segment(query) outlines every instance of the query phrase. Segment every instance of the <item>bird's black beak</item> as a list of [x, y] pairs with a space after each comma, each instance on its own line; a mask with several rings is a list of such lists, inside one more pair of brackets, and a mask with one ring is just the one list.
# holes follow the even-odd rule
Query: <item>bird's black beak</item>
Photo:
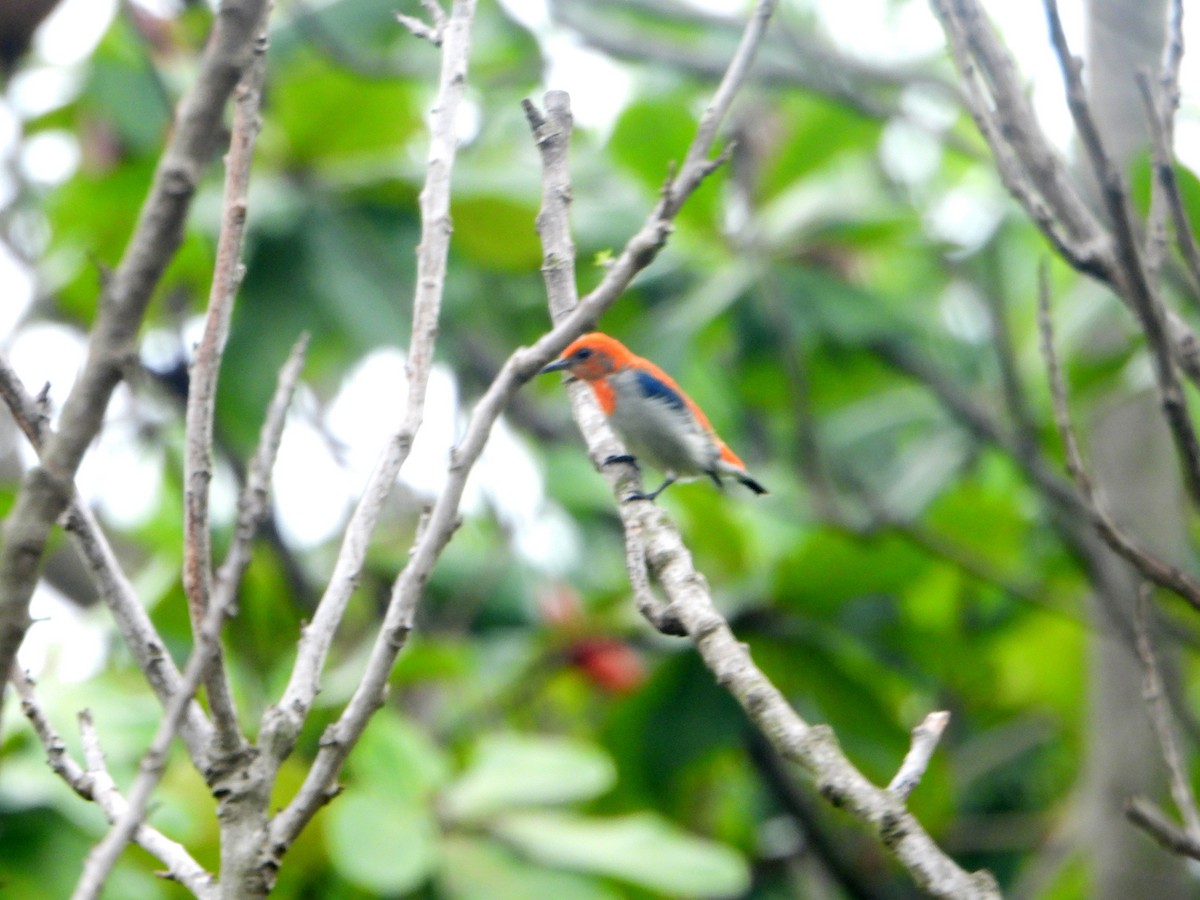
[[545, 374], [558, 371], [562, 371], [568, 369], [570, 365], [569, 360], [561, 358], [551, 363], [540, 370], [539, 374]]

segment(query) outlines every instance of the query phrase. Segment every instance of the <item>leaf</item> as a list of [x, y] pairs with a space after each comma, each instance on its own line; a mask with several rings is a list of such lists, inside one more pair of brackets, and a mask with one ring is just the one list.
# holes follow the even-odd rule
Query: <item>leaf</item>
[[493, 832], [534, 859], [550, 865], [612, 876], [639, 886], [673, 896], [702, 897], [727, 897], [741, 895], [749, 887], [749, 872], [744, 859], [732, 848], [682, 832], [669, 822], [650, 812], [609, 819], [596, 819], [554, 811], [529, 811], [507, 815], [493, 825]]
[[430, 793], [448, 780], [449, 765], [442, 752], [423, 731], [393, 711], [386, 710], [373, 717], [349, 761], [349, 770], [357, 786], [372, 792], [387, 793], [416, 803], [427, 799]]
[[442, 863], [438, 876], [438, 886], [450, 900], [525, 900], [529, 898], [552, 897], [556, 900], [615, 900], [621, 895], [595, 879], [573, 873], [544, 868], [491, 841], [458, 836], [446, 839], [442, 852]]
[[614, 767], [605, 753], [592, 745], [562, 737], [510, 734], [487, 736], [479, 743], [471, 766], [451, 791], [450, 801], [460, 812], [470, 810], [477, 815], [509, 806], [531, 803], [560, 802], [594, 797], [608, 789], [615, 778]]
[[480, 820], [505, 810], [527, 806], [565, 803], [593, 798], [607, 791], [617, 778], [615, 768], [608, 755], [593, 745], [567, 738], [511, 734], [489, 735], [480, 742], [470, 767], [447, 793], [444, 799], [448, 813], [459, 820]]
[[392, 161], [406, 140], [421, 128], [421, 120], [412, 86], [402, 81], [364, 81], [315, 57], [299, 55], [283, 68], [271, 99], [271, 114], [265, 118], [262, 142], [264, 157], [269, 159], [281, 153], [289, 165], [328, 166], [332, 172], [349, 158]]
[[452, 200], [452, 215], [456, 248], [471, 257], [476, 263], [502, 271], [526, 272], [540, 267], [542, 256], [541, 246], [534, 227], [537, 211], [536, 206], [498, 195], [463, 197]]
[[397, 802], [396, 798], [386, 792], [360, 790], [351, 787], [333, 803], [323, 822], [332, 864], [345, 879], [377, 895], [404, 894], [420, 886], [430, 875], [438, 857], [436, 824], [429, 810], [423, 804]]

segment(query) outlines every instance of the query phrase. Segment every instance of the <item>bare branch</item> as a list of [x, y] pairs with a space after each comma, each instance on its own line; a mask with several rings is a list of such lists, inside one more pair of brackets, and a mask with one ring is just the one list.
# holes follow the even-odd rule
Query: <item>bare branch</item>
[[1161, 673], [1148, 624], [1150, 599], [1149, 585], [1142, 583], [1133, 619], [1136, 633], [1136, 647], [1143, 671], [1143, 696], [1168, 772], [1168, 779], [1173, 800], [1185, 824], [1186, 832], [1192, 840], [1200, 843], [1200, 818], [1186, 765], [1177, 738], [1169, 703], [1164, 690]]
[[1084, 464], [1071, 421], [1064, 379], [1054, 346], [1049, 304], [1048, 276], [1044, 266], [1039, 273], [1039, 325], [1042, 349], [1049, 377], [1056, 424], [1064, 447], [1068, 472], [1076, 486], [1085, 511], [1094, 528], [1109, 547], [1133, 565], [1145, 578], [1175, 593], [1195, 608], [1200, 610], [1200, 582], [1184, 571], [1160, 559], [1138, 545], [1115, 521], [1100, 500]]
[[[475, 0], [455, 0], [444, 28], [439, 86], [430, 121], [430, 143], [426, 182], [420, 194], [422, 229], [413, 302], [412, 335], [406, 364], [408, 384], [403, 421], [382, 452], [347, 527], [331, 579], [313, 617], [304, 631], [292, 675], [280, 702], [266, 711], [262, 723], [260, 745], [271, 755], [267, 763], [276, 766], [290, 752], [319, 687], [319, 679], [332, 640], [357, 581], [374, 525], [422, 422], [445, 279], [450, 233], [450, 180], [457, 147], [456, 116], [465, 89]], [[274, 853], [280, 857], [311, 815], [311, 811], [289, 820], [296, 826], [282, 829], [288, 837], [270, 842]]]
[[251, 60], [256, 29], [267, 0], [223, 0], [194, 85], [180, 106], [171, 139], [159, 163], [152, 185], [123, 258], [104, 286], [90, 340], [87, 360], [65, 402], [57, 432], [47, 442], [40, 464], [27, 472], [0, 539], [0, 700], [16, 653], [29, 624], [29, 606], [45, 546], [55, 520], [71, 501], [73, 477], [87, 448], [99, 430], [113, 389], [136, 357], [137, 338], [141, 321], [156, 284], [181, 240], [184, 220], [193, 194], [215, 146], [225, 102]]
[[[161, 703], [165, 706], [178, 690], [181, 676], [119, 562], [93, 513], [73, 489], [71, 502], [65, 515], [65, 527], [87, 565], [100, 597], [109, 609], [128, 648]], [[0, 354], [0, 393], [18, 425], [40, 453], [49, 429], [39, 401], [31, 396], [5, 358]], [[204, 773], [208, 767], [208, 748], [213, 729], [197, 703], [189, 705], [180, 733], [198, 770]]]
[[[1137, 242], [1128, 234], [1109, 234], [1089, 209], [1067, 173], [1066, 166], [1042, 130], [1018, 76], [1015, 61], [996, 36], [978, 0], [930, 0], [943, 26], [966, 89], [965, 98], [979, 129], [991, 147], [1002, 182], [1070, 265], [1108, 285], [1141, 321], [1145, 312], [1160, 319], [1163, 340], [1171, 356], [1192, 383], [1200, 386], [1200, 340], [1190, 326], [1175, 311], [1162, 309], [1147, 283]], [[1105, 187], [1105, 206], [1127, 208], [1123, 190], [1114, 193]], [[1113, 228], [1129, 233], [1129, 218], [1125, 213], [1113, 219]], [[1068, 52], [1060, 57], [1068, 80], [1075, 65]], [[1177, 404], [1167, 411], [1170, 420], [1183, 418]], [[1175, 395], [1168, 390], [1163, 400], [1175, 405]], [[1101, 185], [1114, 184], [1098, 169]], [[1186, 445], [1185, 431], [1173, 430]], [[1156, 375], [1162, 366], [1156, 360]]]
[[416, 37], [427, 40], [435, 46], [441, 47], [447, 26], [447, 18], [439, 3], [434, 0], [422, 0], [422, 5], [429, 14], [431, 19], [431, 24], [427, 24], [414, 17], [397, 12], [394, 17]]
[[[650, 263], [667, 238], [674, 215], [715, 164], [706, 157], [717, 128], [750, 64], [775, 0], [759, 0], [750, 23], [677, 178], [656, 205], [642, 229], [632, 237], [598, 287], [573, 309], [565, 302], [551, 308], [555, 327], [527, 350], [518, 350], [510, 357], [474, 409], [461, 442], [452, 450], [447, 483], [430, 513], [428, 527], [414, 545], [408, 563], [395, 582], [381, 631], [373, 646], [363, 678], [339, 719], [325, 731], [317, 756], [296, 798], [270, 822], [270, 846], [286, 848], [329, 796], [333, 779], [373, 713], [382, 705], [387, 676], [412, 627], [413, 616], [429, 574], [458, 524], [458, 507], [469, 472], [482, 451], [491, 428], [513, 394], [603, 310], [613, 303], [636, 273]], [[535, 128], [535, 139], [543, 153], [566, 153], [566, 133], [561, 117], [569, 117], [569, 100], [564, 93], [551, 91], [546, 96], [547, 115], [543, 116], [526, 103], [526, 112]], [[542, 271], [568, 291], [570, 304], [575, 302], [573, 249], [568, 256], [546, 254]], [[559, 187], [567, 192], [559, 198], [565, 204], [569, 197], [569, 185]], [[539, 230], [548, 226], [544, 216], [539, 214]], [[457, 13], [452, 13], [449, 43]]]
[[1102, 196], [1115, 236], [1116, 251], [1120, 265], [1114, 271], [1115, 287], [1131, 306], [1146, 337], [1165, 417], [1176, 446], [1188, 492], [1194, 504], [1200, 506], [1200, 446], [1173, 361], [1162, 300], [1147, 272], [1127, 191], [1119, 170], [1106, 151], [1083, 86], [1081, 61], [1071, 54], [1058, 12], [1056, 0], [1044, 0], [1052, 41], [1063, 74], [1068, 104], [1077, 129], [1101, 188]]
[[[111, 823], [121, 816], [126, 805], [106, 769], [89, 713], [81, 713], [81, 729], [84, 734], [86, 752], [90, 754], [86, 771], [70, 756], [65, 745], [37, 700], [33, 683], [19, 667], [14, 667], [12, 678], [22, 709], [46, 751], [49, 765], [54, 772], [83, 799], [96, 802]], [[182, 845], [169, 839], [156, 829], [144, 824], [137, 831], [134, 838], [138, 844], [154, 856], [167, 867], [166, 876], [182, 884], [201, 900], [216, 900], [217, 891], [215, 879], [195, 861]]]
[[230, 604], [250, 561], [251, 543], [269, 512], [268, 503], [272, 472], [279, 448], [288, 410], [303, 368], [309, 339], [308, 332], [298, 338], [279, 374], [276, 390], [268, 407], [255, 454], [251, 461], [238, 503], [238, 513], [233, 540], [217, 576], [213, 591], [219, 603]]
[[[189, 378], [185, 422], [184, 483], [185, 487], [183, 580], [194, 633], [199, 630], [209, 604], [212, 591], [212, 561], [209, 489], [212, 476], [213, 427], [218, 379], [236, 296], [246, 268], [241, 260], [244, 241], [250, 173], [255, 142], [261, 126], [259, 115], [266, 64], [266, 28], [255, 45], [255, 56], [236, 89], [230, 146], [227, 156], [222, 215], [213, 278], [203, 334], [195, 350]], [[219, 646], [207, 679], [206, 690], [220, 749], [230, 753], [245, 744]], [[269, 0], [263, 13], [264, 24], [272, 6]]]
[[906, 799], [919, 783], [950, 719], [950, 713], [946, 711], [936, 711], [928, 714], [923, 721], [913, 729], [910, 749], [896, 774], [886, 788], [897, 795], [902, 799]]
[[[665, 511], [649, 503], [621, 503], [618, 508], [628, 539], [642, 543], [645, 563], [670, 601], [666, 609], [681, 624], [719, 684], [739, 702], [750, 719], [780, 755], [801, 766], [813, 776], [826, 799], [874, 828], [880, 840], [898, 857], [925, 891], [935, 897], [999, 897], [994, 879], [986, 872], [968, 874], [946, 856], [905, 808], [897, 793], [873, 786], [845, 759], [830, 728], [805, 722], [753, 662], [745, 645], [738, 641], [714, 605], [705, 579], [694, 567], [691, 556]], [[558, 324], [553, 334], [574, 321], [597, 292], [572, 309], [574, 301], [573, 252], [568, 223], [569, 185], [562, 170], [569, 127], [569, 109], [564, 95], [548, 95], [545, 117], [531, 117], [543, 158], [544, 174], [542, 208], [537, 221], [547, 263], [543, 268], [551, 311]], [[589, 390], [582, 384], [569, 385], [572, 408], [593, 460], [602, 460], [622, 452]], [[632, 466], [600, 466], [618, 498], [626, 495], [637, 472]]]
[[1166, 849], [1177, 854], [1200, 860], [1200, 842], [1172, 822], [1156, 807], [1143, 797], [1133, 797], [1128, 800], [1125, 807], [1126, 818], [1143, 829], [1161, 845]]

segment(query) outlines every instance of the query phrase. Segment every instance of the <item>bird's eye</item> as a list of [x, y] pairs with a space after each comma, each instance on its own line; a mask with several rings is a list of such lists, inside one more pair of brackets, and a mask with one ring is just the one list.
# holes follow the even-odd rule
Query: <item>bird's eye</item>
[[592, 354], [592, 349], [585, 347], [576, 351], [574, 355], [575, 358], [582, 361], [588, 359]]

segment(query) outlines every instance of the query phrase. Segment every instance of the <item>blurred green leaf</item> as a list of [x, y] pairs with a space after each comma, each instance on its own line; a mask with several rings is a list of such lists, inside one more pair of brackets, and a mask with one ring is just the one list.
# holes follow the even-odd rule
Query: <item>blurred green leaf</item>
[[663, 818], [647, 813], [608, 819], [597, 819], [559, 812], [527, 812], [506, 814], [490, 827], [500, 837], [533, 858], [550, 865], [608, 875], [654, 891], [681, 897], [734, 897], [749, 887], [749, 870], [741, 856], [726, 846], [684, 833]]
[[460, 778], [445, 792], [443, 799], [449, 813], [460, 820], [475, 821], [487, 818], [505, 810], [527, 806], [559, 804], [594, 798], [608, 790], [615, 780], [615, 768], [606, 754], [596, 746], [567, 738], [509, 733], [486, 735], [476, 747], [471, 764]]
[[557, 871], [534, 864], [494, 842], [466, 837], [450, 837], [444, 843], [438, 877], [439, 888], [452, 900], [529, 900], [533, 898], [553, 898], [557, 900], [617, 900], [623, 895], [596, 880], [569, 872]]
[[324, 831], [331, 850], [331, 861], [340, 874], [349, 881], [378, 895], [390, 895], [406, 893], [420, 886], [433, 872], [438, 856], [437, 827], [430, 811], [420, 803], [409, 803], [378, 790], [364, 791], [351, 787], [337, 798], [323, 817]]

